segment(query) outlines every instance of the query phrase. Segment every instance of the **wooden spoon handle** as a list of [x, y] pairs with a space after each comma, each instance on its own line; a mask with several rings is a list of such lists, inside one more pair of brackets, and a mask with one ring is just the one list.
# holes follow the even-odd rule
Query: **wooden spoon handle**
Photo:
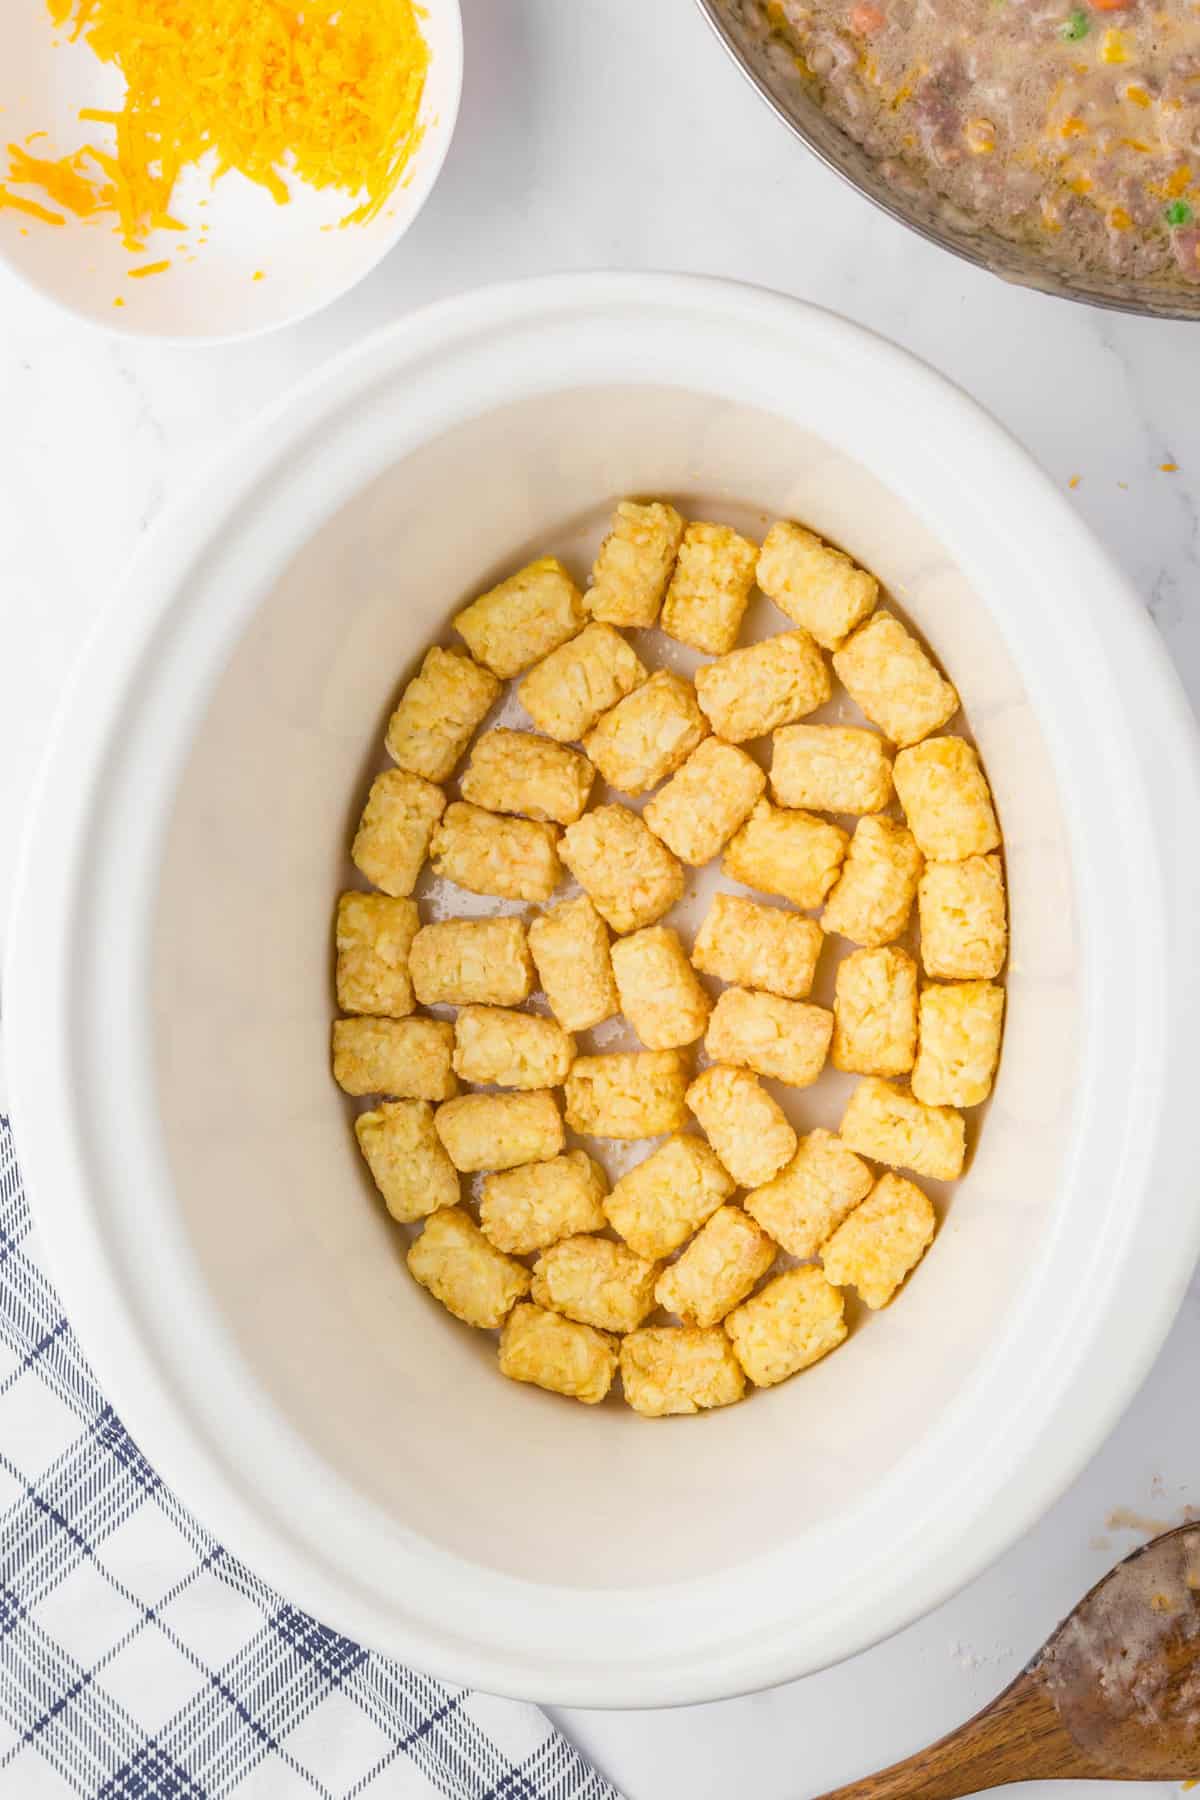
[[986, 1709], [950, 1735], [921, 1752], [877, 1774], [820, 1796], [819, 1800], [955, 1800], [994, 1787], [1026, 1781], [1097, 1777], [1101, 1772], [1079, 1750], [1063, 1726], [1053, 1700], [1035, 1671], [1026, 1671]]

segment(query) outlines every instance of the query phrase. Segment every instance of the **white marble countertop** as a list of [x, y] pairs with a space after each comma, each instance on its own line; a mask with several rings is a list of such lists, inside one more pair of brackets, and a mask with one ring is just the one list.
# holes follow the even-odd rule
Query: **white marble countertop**
[[[166, 500], [218, 458], [229, 433], [309, 368], [414, 305], [482, 283], [555, 270], [606, 267], [689, 269], [771, 285], [844, 312], [903, 343], [956, 379], [1005, 422], [1064, 486], [1077, 476], [1073, 499], [1146, 598], [1195, 703], [1200, 697], [1200, 606], [1195, 483], [1200, 470], [1199, 337], [1186, 326], [1105, 315], [1008, 287], [936, 251], [877, 213], [794, 145], [728, 63], [688, 0], [464, 0], [468, 70], [459, 130], [441, 183], [413, 232], [361, 289], [317, 319], [246, 347], [184, 352], [107, 340], [59, 316], [0, 279], [0, 928], [11, 884], [15, 829], [67, 666], [140, 533]], [[1081, 1591], [1157, 1523], [1177, 1522], [1200, 1498], [1194, 1371], [1200, 1366], [1200, 1283], [1196, 1283], [1154, 1374], [1112, 1439], [1040, 1527], [967, 1592], [906, 1634], [842, 1667], [778, 1691], [688, 1712], [561, 1715], [566, 1728], [633, 1800], [714, 1800], [736, 1788], [758, 1800], [796, 1800], [917, 1748], [999, 1692]]]

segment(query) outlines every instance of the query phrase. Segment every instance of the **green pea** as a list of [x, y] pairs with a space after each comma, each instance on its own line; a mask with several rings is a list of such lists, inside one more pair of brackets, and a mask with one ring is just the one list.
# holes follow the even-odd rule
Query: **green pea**
[[1090, 22], [1086, 13], [1080, 9], [1074, 9], [1059, 30], [1062, 38], [1068, 41], [1077, 41], [1082, 39], [1088, 34], [1090, 27]]
[[1167, 223], [1172, 227], [1182, 227], [1191, 224], [1194, 217], [1193, 208], [1186, 200], [1177, 199], [1170, 202], [1165, 208], [1164, 215]]

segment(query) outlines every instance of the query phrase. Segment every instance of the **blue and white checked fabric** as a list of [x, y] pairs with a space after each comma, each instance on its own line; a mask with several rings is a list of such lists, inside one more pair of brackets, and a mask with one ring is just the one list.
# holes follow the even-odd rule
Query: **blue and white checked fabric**
[[536, 1708], [452, 1688], [367, 1651], [287, 1604], [235, 1561], [196, 1523], [151, 1468], [99, 1392], [40, 1261], [6, 1118], [0, 1117], [0, 1795], [19, 1800], [81, 1795], [93, 1800], [342, 1800], [368, 1794], [372, 1800], [620, 1800]]

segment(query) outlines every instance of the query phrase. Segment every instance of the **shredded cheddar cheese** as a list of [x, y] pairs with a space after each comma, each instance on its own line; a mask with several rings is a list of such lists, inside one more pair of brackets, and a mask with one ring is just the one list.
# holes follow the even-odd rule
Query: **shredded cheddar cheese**
[[[233, 169], [266, 188], [281, 205], [290, 199], [289, 178], [345, 193], [354, 204], [342, 223], [364, 221], [377, 215], [395, 189], [422, 134], [419, 113], [429, 59], [414, 0], [47, 0], [53, 22], [119, 70], [127, 85], [119, 112], [83, 111], [80, 119], [110, 127], [114, 138], [57, 160], [33, 157], [17, 145], [9, 145], [9, 182], [37, 189], [64, 210], [85, 218], [100, 211], [116, 214], [127, 248], [140, 250], [152, 229], [184, 229], [170, 212], [180, 171], [212, 155], [217, 176]], [[5, 191], [0, 204], [22, 204]]]

